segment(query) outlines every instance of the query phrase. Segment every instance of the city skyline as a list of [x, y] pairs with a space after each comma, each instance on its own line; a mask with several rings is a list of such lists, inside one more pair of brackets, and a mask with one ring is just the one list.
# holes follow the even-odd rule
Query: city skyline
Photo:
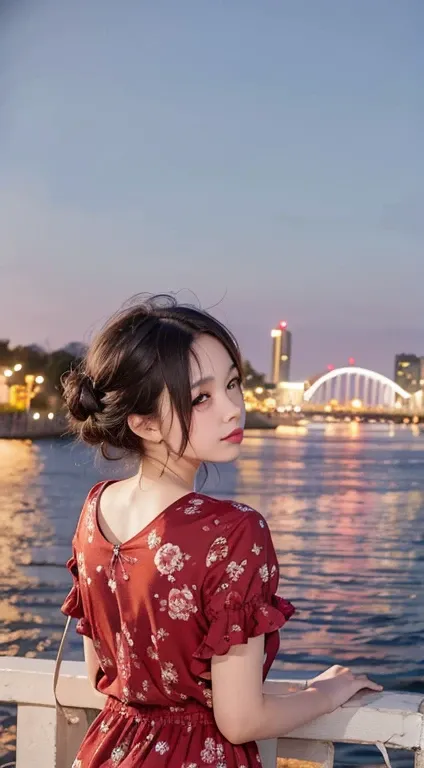
[[363, 366], [393, 376], [394, 355], [424, 351], [424, 325], [422, 321], [424, 158], [421, 147], [424, 124], [424, 52], [421, 44], [424, 10], [421, 0], [375, 0], [300, 2], [293, 5], [246, 0], [220, 6], [201, 0], [164, 1], [160, 6], [140, 3], [125, 12], [111, 0], [76, 1], [70, 6], [44, 0], [37, 3], [5, 4], [0, 11], [0, 50], [2, 103], [0, 189], [1, 334], [14, 344], [34, 342], [54, 348], [75, 340], [88, 341], [91, 332], [135, 292], [180, 291], [182, 300], [197, 300], [231, 327], [254, 367], [269, 374], [269, 329], [285, 317], [295, 335], [290, 377], [302, 378], [326, 364], [343, 364], [351, 355]]

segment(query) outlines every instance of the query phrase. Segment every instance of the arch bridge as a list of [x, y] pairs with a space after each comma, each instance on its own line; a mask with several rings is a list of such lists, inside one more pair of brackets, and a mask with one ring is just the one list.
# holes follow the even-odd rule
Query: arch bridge
[[403, 407], [411, 405], [413, 396], [389, 378], [371, 370], [355, 366], [350, 366], [331, 370], [319, 378], [304, 392], [304, 400], [312, 404], [326, 404], [336, 400], [339, 405], [350, 405], [355, 402], [358, 407], [362, 406], [368, 408], [375, 407], [394, 408], [398, 402]]

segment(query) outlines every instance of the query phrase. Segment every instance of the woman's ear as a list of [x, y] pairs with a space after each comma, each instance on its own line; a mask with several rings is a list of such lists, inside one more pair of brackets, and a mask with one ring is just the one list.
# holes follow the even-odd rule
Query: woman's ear
[[128, 426], [135, 434], [145, 441], [153, 442], [153, 443], [158, 444], [162, 442], [162, 435], [159, 423], [157, 419], [136, 414], [130, 414], [127, 419]]

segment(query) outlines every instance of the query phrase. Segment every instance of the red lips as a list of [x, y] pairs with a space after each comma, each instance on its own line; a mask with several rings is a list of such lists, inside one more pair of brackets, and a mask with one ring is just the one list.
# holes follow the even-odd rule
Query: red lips
[[240, 429], [236, 429], [224, 438], [222, 438], [222, 441], [229, 442], [237, 444], [242, 442], [244, 434], [243, 430], [239, 428]]

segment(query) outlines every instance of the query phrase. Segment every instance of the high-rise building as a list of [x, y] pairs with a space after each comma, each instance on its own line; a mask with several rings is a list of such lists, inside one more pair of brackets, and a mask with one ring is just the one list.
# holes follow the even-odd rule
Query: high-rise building
[[395, 356], [395, 382], [406, 391], [414, 395], [421, 387], [420, 383], [422, 371], [422, 365], [421, 358], [414, 354], [408, 354], [402, 353]]
[[286, 321], [281, 321], [278, 327], [271, 331], [271, 336], [273, 341], [272, 348], [272, 356], [271, 381], [276, 385], [280, 382], [286, 382], [290, 380], [291, 349], [292, 343], [292, 333], [288, 330]]

